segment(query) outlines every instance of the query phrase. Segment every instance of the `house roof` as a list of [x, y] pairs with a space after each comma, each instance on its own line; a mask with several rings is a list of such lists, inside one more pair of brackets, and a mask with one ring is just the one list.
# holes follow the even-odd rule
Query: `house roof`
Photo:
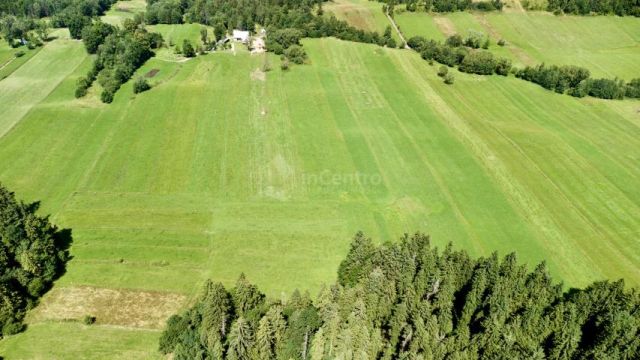
[[249, 31], [235, 30], [233, 30], [233, 38], [236, 39], [240, 39], [244, 41], [249, 39]]

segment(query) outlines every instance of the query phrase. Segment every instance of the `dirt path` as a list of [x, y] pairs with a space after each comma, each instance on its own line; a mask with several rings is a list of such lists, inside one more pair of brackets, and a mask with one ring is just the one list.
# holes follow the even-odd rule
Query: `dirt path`
[[407, 43], [407, 42], [399, 28], [396, 24], [395, 21], [390, 15], [387, 10], [386, 12], [385, 10], [385, 14], [387, 18], [390, 22], [397, 33], [399, 37], [404, 44], [404, 48], [407, 49], [411, 49]]

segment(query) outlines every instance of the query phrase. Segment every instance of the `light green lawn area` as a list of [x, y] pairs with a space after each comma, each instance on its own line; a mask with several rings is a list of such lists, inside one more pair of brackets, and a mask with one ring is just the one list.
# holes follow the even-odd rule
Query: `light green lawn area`
[[0, 345], [0, 350], [4, 358], [14, 360], [84, 359], [124, 360], [137, 359], [159, 360], [163, 358], [151, 350], [157, 348], [158, 331], [134, 330], [119, 328], [88, 326], [72, 322], [46, 322], [30, 326], [28, 331], [19, 336], [14, 336], [2, 341]]
[[[422, 231], [430, 233], [436, 245], [451, 243], [476, 255], [514, 251], [531, 266], [545, 259], [555, 277], [572, 286], [582, 286], [593, 280], [624, 277], [632, 286], [640, 284], [640, 173], [638, 101], [607, 101], [559, 95], [514, 78], [474, 76], [455, 72], [456, 84], [447, 87], [418, 53], [326, 39], [304, 40], [311, 64], [280, 71], [276, 56], [268, 56], [273, 68], [262, 82], [255, 70], [261, 68], [265, 57], [221, 52], [178, 63], [150, 59], [138, 74], [158, 69], [152, 90], [133, 96], [131, 83], [124, 84], [110, 105], [100, 104], [95, 98], [73, 99], [75, 80], [92, 65], [88, 57], [74, 70], [32, 67], [31, 75], [63, 77], [54, 90], [11, 121], [17, 125], [0, 140], [0, 180], [25, 200], [42, 200], [42, 213], [50, 213], [55, 224], [73, 230], [72, 258], [56, 289], [85, 286], [181, 293], [192, 299], [207, 277], [231, 286], [242, 271], [271, 296], [279, 297], [298, 287], [316, 293], [323, 283], [331, 283], [355, 231], [363, 230], [378, 242], [395, 240], [404, 232]], [[112, 358], [132, 353], [131, 358], [155, 358], [158, 333], [99, 325], [92, 327], [38, 320], [24, 333], [0, 341], [0, 354], [13, 358]], [[14, 113], [17, 102], [0, 98], [0, 106]], [[82, 44], [63, 42], [69, 55]], [[32, 61], [53, 57], [44, 48]]]
[[[323, 9], [327, 15], [335, 15], [337, 19], [345, 21], [356, 28], [368, 31], [377, 31], [381, 36], [387, 27], [391, 24], [385, 15], [382, 10], [382, 3], [373, 1], [363, 0], [334, 0], [323, 4]], [[396, 32], [392, 30], [392, 37], [398, 42], [400, 39]]]
[[174, 44], [182, 46], [183, 41], [186, 39], [190, 41], [194, 47], [196, 47], [202, 44], [200, 32], [203, 27], [210, 28], [200, 24], [158, 24], [156, 25], [150, 25], [146, 28], [151, 32], [156, 32], [161, 34], [166, 44]]
[[136, 13], [144, 12], [147, 4], [145, 0], [120, 0], [111, 7], [102, 17], [102, 21], [108, 23], [112, 25], [122, 25], [122, 22], [126, 19], [132, 19]]
[[[407, 38], [417, 35], [438, 39], [453, 33], [467, 34], [471, 31], [481, 32], [489, 35], [492, 39], [491, 51], [498, 55], [512, 58], [517, 65], [533, 65], [544, 62], [548, 64], [564, 65], [571, 64], [588, 68], [595, 77], [620, 77], [627, 80], [640, 76], [640, 19], [632, 17], [594, 16], [554, 16], [545, 12], [502, 12], [476, 13], [460, 12], [443, 15], [420, 12], [413, 13], [406, 12], [396, 15], [396, 21]], [[505, 39], [508, 46], [502, 47], [495, 45], [499, 39]]]
[[31, 57], [7, 77], [0, 82], [0, 103], [4, 112], [0, 118], [0, 137], [8, 131], [37, 104], [41, 101], [66, 77], [81, 63], [86, 56], [86, 51], [80, 42], [68, 40], [61, 40], [48, 43], [38, 52], [38, 56]]
[[[37, 47], [31, 50], [24, 46], [17, 48], [11, 48], [7, 43], [0, 39], [0, 80], [4, 79], [38, 53], [42, 47]], [[14, 56], [21, 50], [25, 54], [19, 57]]]

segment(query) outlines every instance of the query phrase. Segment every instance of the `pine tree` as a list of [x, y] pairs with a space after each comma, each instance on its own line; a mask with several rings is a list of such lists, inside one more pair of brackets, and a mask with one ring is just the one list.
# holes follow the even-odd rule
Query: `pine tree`
[[241, 315], [246, 315], [247, 312], [260, 306], [264, 303], [265, 296], [258, 289], [255, 285], [249, 283], [244, 274], [241, 274], [232, 293], [232, 297], [235, 310]]
[[239, 317], [232, 325], [228, 340], [228, 349], [227, 358], [230, 360], [246, 360], [252, 358], [254, 342], [253, 334], [250, 323], [244, 317]]

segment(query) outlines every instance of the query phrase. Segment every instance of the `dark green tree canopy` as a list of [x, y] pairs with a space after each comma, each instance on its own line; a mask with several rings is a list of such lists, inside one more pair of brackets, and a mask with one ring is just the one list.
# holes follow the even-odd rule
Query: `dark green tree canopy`
[[572, 289], [563, 293], [561, 285], [553, 282], [543, 263], [530, 271], [510, 254], [501, 259], [495, 254], [485, 258], [472, 258], [464, 251], [456, 251], [450, 245], [441, 251], [431, 246], [428, 237], [420, 234], [404, 237], [397, 243], [376, 246], [360, 232], [354, 239], [350, 251], [338, 270], [338, 282], [330, 288], [325, 288], [313, 302], [308, 295], [294, 292], [288, 301], [265, 300], [264, 296], [242, 276], [234, 289], [227, 291], [222, 284], [207, 283], [202, 297], [191, 309], [170, 319], [160, 341], [160, 351], [173, 354], [176, 359], [361, 359], [638, 359], [640, 355], [640, 297], [636, 290], [625, 291], [623, 282], [596, 282], [584, 289]]
[[70, 240], [70, 231], [60, 231], [49, 222], [48, 218], [37, 215], [38, 203], [26, 204], [15, 199], [15, 195], [0, 184], [0, 336], [14, 333], [22, 330], [21, 322], [27, 310], [34, 306], [38, 298], [50, 287], [52, 283], [64, 270], [65, 263], [69, 257], [67, 250]]

